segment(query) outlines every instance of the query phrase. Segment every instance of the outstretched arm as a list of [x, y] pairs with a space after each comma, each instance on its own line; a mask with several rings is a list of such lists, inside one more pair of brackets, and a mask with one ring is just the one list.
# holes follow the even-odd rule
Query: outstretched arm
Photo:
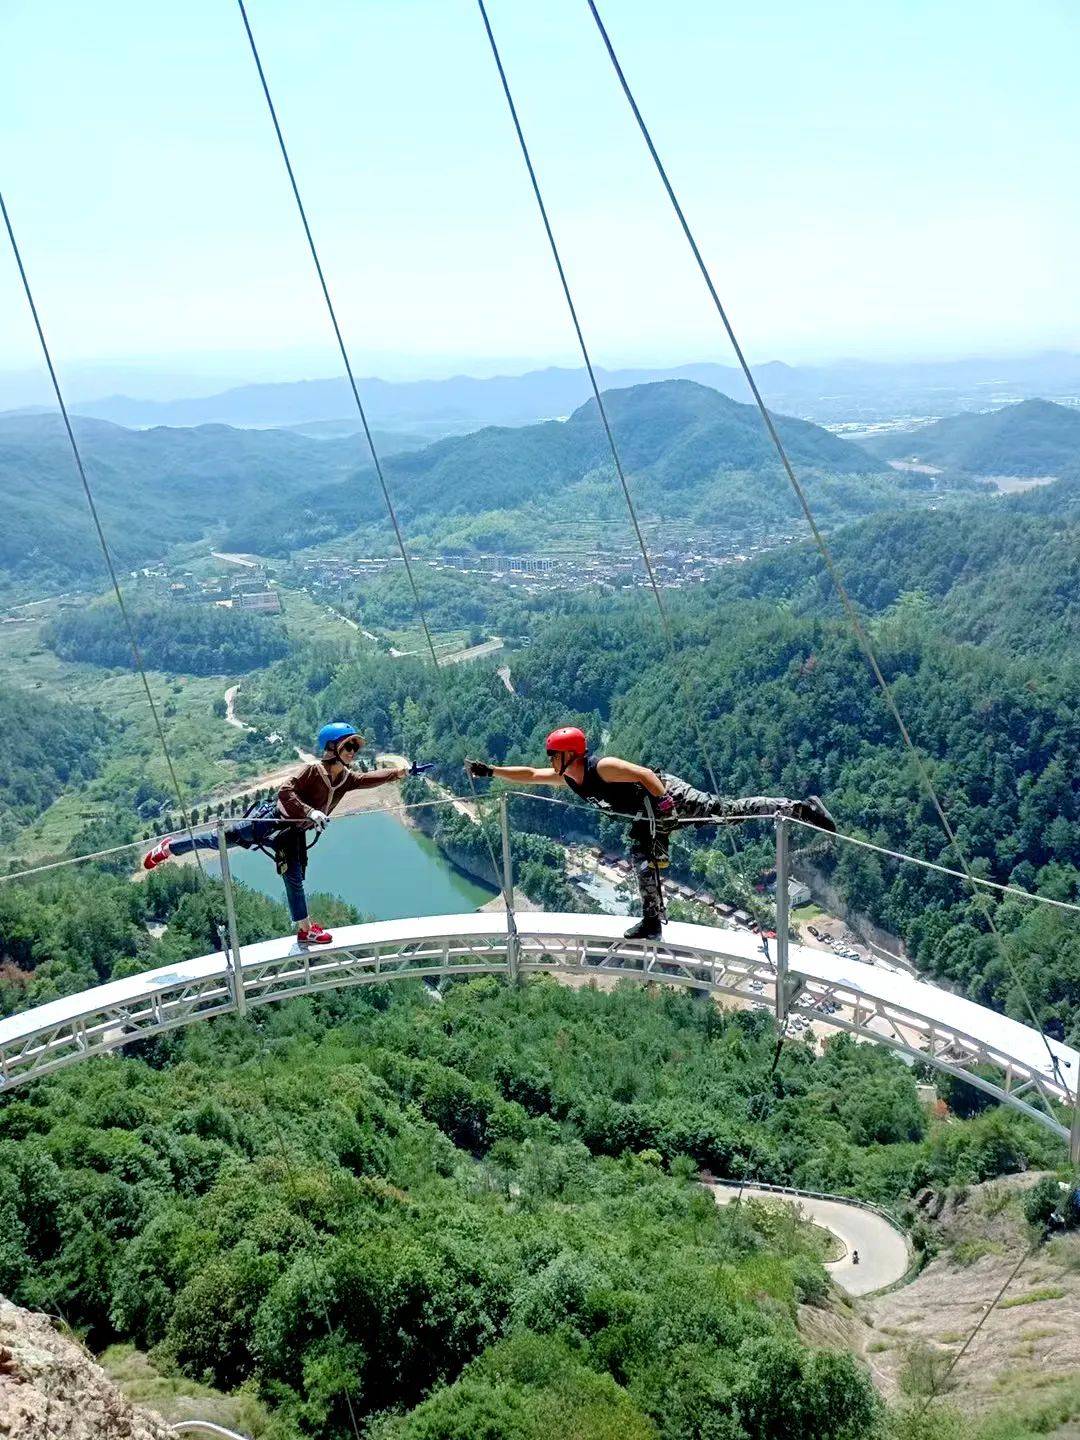
[[564, 778], [552, 768], [542, 768], [527, 766], [492, 766], [482, 762], [466, 760], [466, 767], [473, 776], [482, 778], [495, 777], [516, 783], [529, 785], [533, 784], [555, 786], [561, 786], [565, 784]]
[[346, 792], [359, 789], [370, 788], [399, 780], [405, 777], [408, 772], [406, 768], [397, 767], [378, 769], [366, 772], [351, 772], [347, 777], [345, 785]]
[[602, 779], [613, 782], [636, 783], [640, 784], [652, 795], [660, 799], [665, 793], [666, 787], [657, 774], [648, 767], [640, 766], [615, 757], [605, 757], [597, 762], [597, 771]]

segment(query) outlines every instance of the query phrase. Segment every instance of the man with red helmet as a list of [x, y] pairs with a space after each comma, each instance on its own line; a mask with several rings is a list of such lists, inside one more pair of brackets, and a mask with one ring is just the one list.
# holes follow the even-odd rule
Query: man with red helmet
[[581, 799], [609, 813], [630, 818], [631, 853], [642, 903], [642, 919], [626, 931], [626, 938], [659, 939], [665, 914], [660, 871], [667, 866], [670, 834], [682, 822], [706, 819], [722, 822], [789, 816], [830, 832], [837, 830], [833, 818], [816, 795], [800, 802], [778, 797], [752, 797], [733, 799], [698, 790], [680, 777], [610, 756], [597, 759], [589, 754], [586, 736], [580, 728], [567, 726], [552, 731], [545, 742], [550, 767], [493, 766], [481, 761], [465, 761], [472, 776], [500, 778], [520, 784], [536, 784], [567, 787]]

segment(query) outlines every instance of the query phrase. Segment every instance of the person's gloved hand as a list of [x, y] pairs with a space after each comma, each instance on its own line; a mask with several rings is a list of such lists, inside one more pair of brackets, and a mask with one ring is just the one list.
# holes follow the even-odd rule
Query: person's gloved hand
[[319, 809], [311, 808], [308, 813], [308, 819], [314, 827], [317, 832], [321, 834], [325, 829], [329, 822], [329, 815]]
[[486, 762], [468, 759], [465, 762], [465, 767], [470, 776], [474, 778], [490, 778], [493, 773], [492, 767]]
[[663, 796], [653, 801], [653, 810], [657, 832], [663, 834], [669, 834], [676, 829], [678, 822], [678, 813], [675, 799], [668, 791]]
[[407, 772], [410, 777], [416, 777], [435, 769], [436, 762], [427, 762], [421, 763], [413, 760]]

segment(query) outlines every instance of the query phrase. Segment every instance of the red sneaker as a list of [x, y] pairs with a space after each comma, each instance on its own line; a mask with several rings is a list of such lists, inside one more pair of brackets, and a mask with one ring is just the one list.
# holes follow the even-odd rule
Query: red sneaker
[[150, 871], [171, 858], [171, 837], [166, 837], [157, 844], [144, 856], [142, 864], [145, 870]]
[[332, 943], [333, 938], [332, 934], [324, 929], [316, 923], [312, 922], [305, 928], [299, 929], [297, 935], [298, 942], [303, 945], [319, 944], [319, 945]]

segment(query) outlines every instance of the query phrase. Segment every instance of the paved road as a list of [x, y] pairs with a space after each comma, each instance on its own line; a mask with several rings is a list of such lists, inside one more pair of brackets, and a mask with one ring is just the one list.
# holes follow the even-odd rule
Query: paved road
[[[878, 1290], [900, 1279], [908, 1270], [909, 1256], [904, 1238], [889, 1222], [873, 1212], [839, 1201], [783, 1196], [747, 1185], [741, 1194], [747, 1198], [798, 1204], [807, 1218], [836, 1235], [847, 1248], [842, 1258], [825, 1266], [837, 1285], [850, 1295], [859, 1296]], [[718, 1204], [731, 1203], [739, 1196], [738, 1186], [708, 1185]], [[860, 1264], [852, 1264], [851, 1254], [855, 1249], [860, 1253]]]

